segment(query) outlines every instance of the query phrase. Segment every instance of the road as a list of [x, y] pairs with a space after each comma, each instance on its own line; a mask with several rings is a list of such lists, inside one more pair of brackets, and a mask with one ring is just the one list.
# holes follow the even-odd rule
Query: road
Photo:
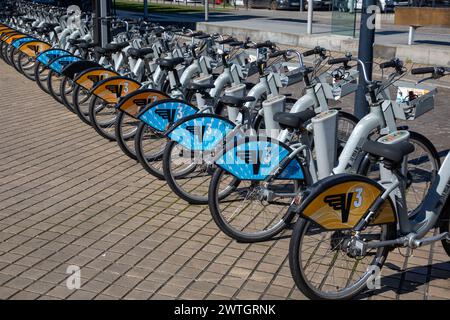
[[[306, 34], [307, 12], [285, 11], [275, 11], [260, 9], [251, 9], [247, 10], [242, 8], [236, 10], [232, 10], [225, 12], [214, 12], [210, 13], [209, 23], [219, 25], [224, 25], [234, 27], [239, 27], [264, 31], [277, 31], [285, 33]], [[379, 16], [381, 28], [376, 31], [376, 44], [407, 44], [408, 36], [408, 26], [397, 26], [393, 24], [394, 14], [382, 14]], [[348, 30], [343, 33], [349, 35], [349, 25], [352, 22], [348, 15], [339, 17], [336, 15], [333, 17], [331, 12], [318, 11], [314, 13], [313, 26], [313, 34], [325, 34], [329, 33], [334, 29], [338, 28]], [[415, 38], [417, 44], [425, 44], [441, 46], [450, 46], [450, 29], [446, 28], [432, 28], [424, 27], [417, 30]], [[150, 18], [154, 21], [190, 23], [189, 24], [193, 25], [197, 22], [204, 22], [204, 13], [170, 14], [150, 14]], [[141, 14], [128, 12], [119, 10], [118, 13], [123, 16], [141, 16]], [[359, 29], [359, 21], [355, 18], [355, 24]]]

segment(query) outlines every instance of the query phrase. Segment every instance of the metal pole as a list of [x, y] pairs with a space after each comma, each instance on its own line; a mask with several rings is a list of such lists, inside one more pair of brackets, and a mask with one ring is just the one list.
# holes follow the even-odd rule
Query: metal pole
[[205, 1], [204, 5], [205, 15], [205, 21], [208, 21], [209, 15], [209, 1], [207, 0], [203, 0]]
[[308, 2], [308, 12], [307, 29], [307, 34], [312, 34], [312, 30], [313, 12], [313, 0], [307, 0]]
[[147, 19], [148, 17], [148, 0], [144, 0], [143, 7], [144, 5], [144, 19]]
[[307, 0], [300, 0], [299, 3], [299, 7], [300, 5], [299, 11], [301, 12], [305, 11], [303, 9], [304, 5], [304, 1], [309, 1]]
[[100, 13], [101, 23], [100, 42], [102, 46], [104, 46], [108, 43], [110, 42], [110, 38], [111, 24], [110, 20], [111, 8], [111, 0], [100, 0]]
[[[376, 4], [375, 0], [363, 0], [361, 15], [358, 57], [364, 64], [366, 69], [368, 78], [372, 80], [373, 45], [375, 38], [375, 12], [372, 12]], [[354, 111], [355, 116], [360, 119], [366, 115], [369, 111], [369, 106], [366, 97], [366, 90], [362, 70], [358, 65], [359, 77], [359, 85], [356, 93]]]

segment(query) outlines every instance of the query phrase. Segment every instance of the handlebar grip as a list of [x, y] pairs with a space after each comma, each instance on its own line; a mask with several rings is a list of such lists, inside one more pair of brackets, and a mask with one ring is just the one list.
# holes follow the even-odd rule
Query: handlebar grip
[[379, 65], [381, 69], [390, 68], [396, 68], [397, 66], [397, 62], [393, 60], [389, 61], [388, 61], [380, 63], [380, 65]]
[[303, 56], [305, 57], [315, 54], [320, 54], [324, 49], [318, 46], [317, 45], [314, 49], [308, 50], [302, 53]]
[[236, 41], [236, 40], [230, 37], [231, 38], [229, 38], [222, 40], [221, 40], [216, 43], [221, 44], [226, 44], [231, 43]]
[[268, 56], [269, 58], [273, 58], [283, 55], [284, 55], [288, 52], [285, 50], [281, 50], [271, 53], [270, 52]]
[[329, 66], [330, 65], [345, 63], [351, 61], [351, 59], [347, 57], [343, 57], [341, 58], [329, 59], [328, 62]]
[[422, 74], [433, 73], [435, 72], [435, 68], [433, 67], [420, 67], [422, 68], [417, 68], [411, 69], [411, 74], [417, 75]]
[[234, 42], [230, 42], [229, 45], [230, 46], [234, 47], [235, 46], [240, 46], [244, 43], [241, 41], [232, 41]]
[[204, 34], [202, 33], [204, 32], [199, 31], [201, 32], [195, 32], [188, 35], [188, 36], [192, 37], [196, 37]]
[[266, 42], [257, 43], [255, 46], [255, 48], [262, 48], [264, 47], [269, 48], [275, 46], [275, 44], [270, 41], [264, 41]]
[[306, 51], [302, 53], [304, 57], [310, 56], [311, 55], [316, 54], [316, 53], [315, 49], [311, 49], [311, 50]]

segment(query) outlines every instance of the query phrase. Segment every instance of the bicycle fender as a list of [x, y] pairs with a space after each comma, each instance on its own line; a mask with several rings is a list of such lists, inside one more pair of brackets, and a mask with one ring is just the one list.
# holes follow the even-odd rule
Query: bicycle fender
[[88, 69], [82, 72], [75, 77], [74, 82], [85, 89], [90, 91], [99, 82], [108, 78], [115, 77], [119, 75], [117, 72], [101, 67], [93, 67], [95, 68]]
[[140, 89], [130, 93], [121, 99], [119, 103], [116, 106], [116, 108], [124, 112], [131, 117], [136, 118], [141, 108], [145, 106], [153, 103], [157, 101], [170, 98], [167, 94], [157, 90], [151, 89]]
[[150, 105], [145, 107], [138, 115], [138, 119], [139, 119], [155, 130], [160, 132], [164, 132], [171, 125], [177, 121], [183, 118], [194, 114], [198, 112], [198, 108], [185, 102], [185, 101], [177, 99], [166, 99], [155, 102]]
[[0, 40], [3, 41], [9, 45], [15, 40], [18, 39], [26, 37], [28, 37], [28, 35], [21, 33], [15, 33], [11, 34], [8, 34], [8, 35], [4, 37], [0, 37]]
[[71, 79], [75, 78], [75, 74], [79, 74], [84, 71], [90, 69], [97, 67], [102, 67], [98, 63], [94, 61], [84, 60], [80, 60], [72, 63], [67, 66], [62, 70], [61, 74]]
[[178, 121], [166, 131], [165, 135], [172, 140], [175, 141], [187, 149], [197, 151], [213, 151], [218, 144], [223, 141], [228, 133], [235, 128], [235, 124], [226, 118], [215, 114], [198, 113], [184, 118]]
[[62, 73], [63, 69], [72, 63], [81, 60], [81, 58], [71, 55], [65, 55], [67, 56], [62, 56], [55, 59], [50, 62], [48, 66], [50, 69], [60, 74]]
[[[305, 178], [303, 168], [296, 157], [290, 160], [288, 158], [292, 151], [287, 145], [273, 138], [272, 137], [246, 137], [242, 139], [228, 142], [224, 152], [216, 157], [215, 163], [224, 170], [241, 180], [249, 180], [262, 181], [272, 175], [275, 179], [302, 180]], [[280, 173], [275, 173], [282, 161], [290, 161]]]
[[[366, 177], [358, 175], [345, 173], [328, 177], [318, 182], [311, 187], [311, 191], [304, 200], [296, 211], [303, 217], [314, 222], [327, 230], [335, 230], [352, 229], [368, 214], [369, 210], [376, 200], [385, 190], [376, 182]], [[373, 225], [393, 223], [397, 222], [395, 206], [389, 197], [384, 203], [374, 219], [370, 224]]]
[[18, 33], [16, 30], [10, 29], [8, 30], [0, 31], [0, 40], [3, 41], [4, 41], [9, 37]]
[[25, 37], [13, 41], [11, 44], [15, 49], [17, 49], [22, 45], [25, 43], [29, 43], [35, 41], [36, 41], [36, 39], [32, 37]]
[[51, 48], [51, 45], [45, 42], [37, 40], [29, 42], [27, 42], [22, 44], [18, 49], [25, 54], [30, 57], [36, 57], [39, 53], [49, 49]]
[[64, 56], [71, 55], [71, 53], [65, 50], [61, 49], [50, 49], [40, 53], [36, 58], [37, 61], [46, 66], [53, 60], [59, 57]]
[[142, 85], [140, 83], [130, 78], [122, 76], [118, 76], [114, 77], [108, 78], [99, 82], [92, 88], [91, 93], [108, 103], [112, 104], [116, 104], [119, 100], [121, 98], [134, 91], [139, 89]]

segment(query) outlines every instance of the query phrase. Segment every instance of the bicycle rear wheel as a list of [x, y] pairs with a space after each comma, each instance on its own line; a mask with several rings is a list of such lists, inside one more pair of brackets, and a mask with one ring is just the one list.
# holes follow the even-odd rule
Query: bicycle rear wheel
[[135, 145], [136, 155], [138, 160], [146, 171], [154, 176], [159, 179], [164, 180], [164, 174], [162, 168], [162, 160], [165, 146], [168, 140], [162, 133], [155, 131], [146, 124], [141, 122], [138, 127], [135, 137]]
[[61, 98], [63, 105], [71, 112], [75, 113], [73, 103], [73, 92], [75, 84], [73, 83], [72, 79], [68, 78], [69, 77], [64, 77], [60, 84], [60, 90], [59, 88], [60, 93], [59, 95]]
[[[332, 231], [326, 230], [314, 223], [300, 217], [296, 223], [290, 240], [289, 251], [289, 261], [291, 273], [297, 286], [304, 295], [311, 299], [325, 299], [334, 300], [351, 299], [366, 289], [371, 277], [382, 268], [390, 249], [386, 247], [369, 250], [364, 257], [353, 257], [346, 253], [346, 242], [353, 235], [352, 230]], [[366, 234], [366, 239], [389, 240], [395, 238], [395, 224], [387, 224], [389, 225], [370, 226], [360, 234], [362, 239]]]
[[78, 85], [76, 85], [73, 91], [73, 95], [72, 98], [74, 110], [77, 115], [80, 119], [81, 120], [88, 125], [92, 125], [89, 117], [89, 110], [90, 100], [92, 96], [90, 92], [86, 89], [85, 89]]
[[49, 69], [44, 65], [39, 62], [37, 62], [35, 66], [34, 74], [35, 76], [35, 80], [39, 88], [48, 94], [50, 94], [49, 90], [47, 87], [47, 82], [49, 71]]
[[116, 120], [115, 129], [115, 133], [117, 140], [118, 145], [125, 154], [132, 159], [137, 160], [135, 145], [134, 139], [140, 122], [139, 120], [128, 115], [122, 111], [119, 111]]
[[208, 196], [208, 202], [210, 211], [213, 219], [219, 228], [226, 234], [232, 238], [240, 242], [253, 242], [264, 241], [270, 239], [287, 227], [290, 221], [285, 221], [285, 215], [295, 194], [299, 192], [301, 186], [299, 182], [292, 180], [276, 180], [271, 183], [265, 184], [259, 181], [240, 181], [220, 168], [217, 168], [212, 176]]
[[89, 118], [92, 126], [98, 134], [107, 139], [111, 141], [116, 141], [115, 128], [116, 118], [118, 112], [114, 104], [110, 104], [99, 98], [94, 96], [90, 101], [89, 108]]

